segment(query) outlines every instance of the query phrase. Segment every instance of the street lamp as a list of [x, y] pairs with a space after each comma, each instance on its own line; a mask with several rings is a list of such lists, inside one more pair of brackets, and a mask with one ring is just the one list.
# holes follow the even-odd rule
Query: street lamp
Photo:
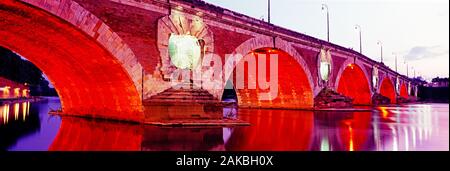
[[405, 59], [404, 64], [406, 64], [407, 73], [406, 71], [406, 74], [408, 78], [409, 76], [409, 68], [407, 67], [409, 67], [407, 62], [406, 61]]
[[362, 36], [361, 31], [362, 33], [361, 28], [361, 26], [359, 25], [355, 25], [355, 29], [359, 30], [359, 34], [360, 44], [360, 52], [362, 55]]
[[398, 72], [397, 69], [397, 54], [393, 52], [392, 54], [395, 56], [395, 71]]
[[271, 22], [270, 17], [271, 19], [271, 15], [269, 14], [271, 14], [270, 9], [271, 11], [270, 6], [271, 8], [270, 0], [268, 0], [268, 21], [269, 25]]
[[380, 45], [380, 49], [381, 63], [383, 63], [383, 43], [380, 41], [378, 41], [377, 44]]
[[326, 8], [327, 16], [327, 37], [328, 43], [330, 41], [329, 34], [329, 13], [328, 6], [326, 4], [322, 4], [322, 10], [325, 10]]

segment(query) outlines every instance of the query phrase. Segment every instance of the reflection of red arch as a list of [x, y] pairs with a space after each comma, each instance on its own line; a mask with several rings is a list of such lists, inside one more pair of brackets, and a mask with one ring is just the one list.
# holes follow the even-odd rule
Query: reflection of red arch
[[408, 98], [408, 94], [407, 87], [405, 83], [403, 83], [400, 90], [400, 96], [404, 98]]
[[[97, 23], [87, 23], [93, 16], [86, 15], [85, 25], [77, 27], [63, 18], [55, 16], [37, 7], [16, 1], [6, 0], [0, 2], [5, 9], [0, 11], [0, 26], [2, 30], [0, 34], [0, 45], [12, 50], [24, 56], [43, 71], [53, 83], [61, 99], [63, 112], [70, 114], [79, 115], [91, 114], [95, 117], [105, 117], [113, 119], [140, 121], [143, 116], [142, 106], [139, 93], [135, 84], [136, 80], [132, 79], [129, 74], [129, 68], [122, 66], [123, 61], [106, 49], [106, 44], [101, 44], [101, 40], [111, 43], [99, 29], [109, 29], [99, 19]], [[96, 34], [88, 35], [82, 29], [97, 24], [101, 28], [92, 28]], [[64, 1], [64, 3], [70, 3], [72, 8], [65, 13], [71, 14], [72, 10], [83, 10], [80, 6], [70, 1]], [[109, 34], [112, 38], [115, 34]], [[38, 0], [31, 3], [38, 3]]]
[[[311, 108], [313, 105], [313, 92], [310, 86], [310, 83], [306, 73], [299, 63], [291, 56], [287, 53], [281, 50], [268, 48], [262, 48], [248, 54], [247, 56], [254, 55], [257, 65], [259, 61], [258, 54], [261, 54], [266, 56], [267, 75], [266, 80], [270, 80], [270, 76], [268, 72], [270, 72], [270, 54], [278, 54], [278, 94], [276, 98], [272, 100], [259, 100], [259, 94], [262, 92], [268, 92], [257, 87], [257, 89], [250, 89], [248, 86], [249, 78], [257, 78], [252, 80], [258, 82], [257, 75], [251, 75], [248, 70], [248, 64], [241, 61], [236, 66], [244, 65], [245, 69], [244, 73], [236, 73], [236, 69], [234, 69], [234, 82], [236, 82], [236, 74], [244, 74], [244, 85], [245, 85], [244, 89], [240, 89], [236, 90], [239, 106], [244, 107], [280, 108]], [[259, 68], [257, 67], [256, 74], [258, 73]]]
[[96, 121], [76, 118], [65, 117], [62, 120], [58, 133], [49, 148], [50, 151], [137, 151], [141, 150], [142, 135], [143, 133], [142, 127], [136, 125], [115, 123], [104, 121]]
[[372, 114], [368, 112], [364, 113], [353, 113], [352, 118], [347, 119], [343, 120], [339, 123], [339, 132], [340, 142], [343, 146], [345, 150], [353, 151], [362, 150], [368, 143], [369, 138], [371, 131], [371, 127], [370, 129], [372, 118]]
[[395, 88], [391, 80], [387, 77], [385, 78], [384, 78], [380, 87], [380, 94], [384, 96], [389, 98], [391, 101], [391, 103], [396, 103], [396, 97]]
[[354, 99], [353, 104], [367, 105], [371, 104], [371, 96], [370, 85], [368, 84], [368, 80], [365, 75], [361, 68], [358, 65], [354, 64], [350, 64], [346, 66], [339, 80], [337, 91], [342, 94], [346, 96], [348, 96]]
[[239, 118], [248, 122], [255, 126], [245, 127], [238, 127], [234, 128], [233, 133], [225, 146], [227, 151], [303, 151], [310, 150], [311, 144], [313, 140], [314, 120], [314, 113], [309, 111], [285, 110], [257, 110], [259, 111], [244, 109], [240, 109], [239, 114]]

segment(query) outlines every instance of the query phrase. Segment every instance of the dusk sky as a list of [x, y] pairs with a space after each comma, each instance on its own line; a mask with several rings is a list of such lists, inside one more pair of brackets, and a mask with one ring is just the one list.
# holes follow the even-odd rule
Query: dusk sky
[[[276, 25], [322, 39], [326, 41], [326, 12], [322, 10], [322, 3], [328, 4], [330, 15], [330, 42], [359, 51], [359, 33], [355, 28], [356, 23], [362, 27], [362, 35], [363, 53], [376, 61], [380, 61], [380, 46], [376, 44], [379, 40], [383, 42], [383, 51], [384, 63], [395, 70], [394, 52], [398, 54], [398, 68], [399, 72], [406, 75], [406, 67], [405, 60], [409, 65], [409, 75], [413, 75], [413, 67], [416, 72], [416, 76], [420, 75], [429, 80], [435, 77], [449, 77], [449, 0], [360, 0], [326, 0], [322, 1], [314, 0], [271, 0], [271, 22]], [[205, 0], [206, 2], [232, 10], [259, 19], [263, 17], [267, 22], [267, 0]]]

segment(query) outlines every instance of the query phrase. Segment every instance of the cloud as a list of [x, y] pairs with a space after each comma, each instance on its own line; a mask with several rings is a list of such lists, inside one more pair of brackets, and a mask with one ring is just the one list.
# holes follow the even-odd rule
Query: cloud
[[441, 46], [416, 46], [409, 50], [409, 51], [405, 57], [407, 60], [411, 60], [412, 61], [430, 58], [433, 58], [447, 54], [449, 54], [449, 50], [447, 49], [445, 49]]
[[439, 17], [443, 17], [448, 16], [449, 13], [444, 11], [440, 11], [435, 14]]

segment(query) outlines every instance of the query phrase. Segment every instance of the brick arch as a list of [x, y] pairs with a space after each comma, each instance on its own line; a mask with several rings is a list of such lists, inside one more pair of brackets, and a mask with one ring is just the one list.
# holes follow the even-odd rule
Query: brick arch
[[[302, 89], [307, 89], [307, 93], [303, 95], [309, 100], [304, 104], [295, 106], [294, 104], [290, 106], [291, 105], [284, 103], [287, 101], [300, 101], [296, 98], [292, 99], [285, 98], [288, 100], [280, 102], [280, 104], [277, 102], [272, 103], [268, 106], [262, 105], [258, 105], [250, 104], [251, 107], [272, 107], [278, 105], [282, 105], [286, 108], [312, 108], [313, 105], [314, 89], [312, 76], [308, 68], [306, 63], [300, 54], [292, 47], [290, 43], [284, 40], [278, 38], [275, 40], [276, 44], [276, 48], [280, 53], [284, 54], [290, 57], [285, 59], [294, 61], [298, 66], [298, 71], [305, 75], [304, 76], [308, 83], [305, 84], [308, 85]], [[236, 48], [233, 54], [240, 54], [245, 56], [255, 50], [259, 49], [270, 48], [274, 47], [273, 38], [264, 36], [260, 36], [246, 41]], [[226, 65], [231, 61], [225, 61], [224, 74], [225, 81], [227, 81], [231, 74], [236, 71], [234, 69], [240, 61], [238, 61], [231, 65]], [[281, 59], [280, 57], [279, 61], [279, 65], [283, 65]], [[279, 70], [279, 75], [284, 71]], [[239, 93], [237, 90], [238, 98], [238, 102], [239, 100]], [[223, 90], [221, 90], [220, 94], [223, 94]], [[291, 80], [294, 81], [295, 77]], [[283, 67], [279, 67], [280, 70]], [[281, 82], [280, 85], [284, 85]], [[226, 68], [231, 67], [233, 68]]]
[[381, 85], [383, 80], [387, 78], [388, 80], [389, 78], [391, 82], [394, 78], [391, 78], [391, 77], [388, 73], [383, 71], [381, 73], [379, 70], [379, 84], [377, 86], [377, 93], [381, 93], [380, 92]]
[[[360, 61], [354, 61], [354, 59], [347, 59], [342, 65], [338, 71], [334, 87], [339, 93], [343, 93], [344, 95], [352, 97], [354, 99], [354, 103], [357, 104], [366, 105], [371, 104], [372, 88], [370, 80], [370, 77], [365, 69], [364, 64]], [[358, 79], [360, 80], [353, 80]]]
[[364, 68], [364, 63], [358, 60], [355, 61], [352, 57], [351, 59], [347, 59], [341, 66], [337, 74], [337, 75], [336, 79], [334, 83], [334, 87], [337, 89], [339, 82], [341, 78], [342, 74], [346, 68], [349, 64], [354, 64], [360, 68], [364, 74], [365, 77], [368, 84], [371, 88], [371, 76]]
[[141, 67], [132, 51], [128, 47], [106, 24], [71, 0], [62, 1], [50, 0], [27, 0], [21, 1], [6, 0], [0, 2], [2, 8], [0, 12], [1, 18], [0, 45], [12, 50], [26, 58], [38, 67], [47, 75], [59, 94], [61, 100], [63, 113], [93, 117], [136, 121], [141, 121], [143, 117], [143, 111], [140, 88]]
[[404, 98], [408, 98], [409, 96], [408, 90], [407, 86], [408, 88], [407, 82], [403, 81], [402, 82], [400, 89], [400, 96]]
[[[277, 38], [276, 41], [276, 48], [277, 48], [284, 51], [293, 57], [300, 65], [305, 72], [309, 82], [310, 87], [312, 90], [316, 90], [313, 83], [313, 79], [312, 75], [307, 66], [306, 62], [300, 54], [294, 49], [290, 43], [281, 39]], [[235, 49], [234, 54], [240, 54], [245, 55], [252, 51], [252, 50], [269, 47], [273, 47], [273, 39], [270, 37], [263, 36], [259, 36], [252, 39], [250, 39], [243, 43]], [[229, 72], [228, 73], [224, 72], [225, 78], [228, 78], [231, 73]], [[233, 70], [228, 68], [228, 70], [224, 67], [224, 71], [231, 71]], [[234, 68], [236, 66], [234, 65], [229, 65]]]
[[384, 96], [389, 98], [391, 101], [391, 103], [396, 103], [396, 94], [395, 85], [392, 80], [389, 76], [385, 76], [382, 80], [380, 84], [378, 85], [380, 86], [379, 89], [380, 94]]

